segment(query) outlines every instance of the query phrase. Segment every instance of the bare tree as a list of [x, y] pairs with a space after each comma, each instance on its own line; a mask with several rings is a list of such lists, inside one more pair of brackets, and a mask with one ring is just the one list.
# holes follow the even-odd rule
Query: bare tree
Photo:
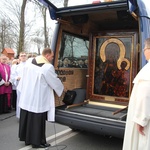
[[[36, 36], [42, 36], [43, 34], [44, 38], [44, 42], [43, 40], [44, 45], [42, 46], [46, 47], [50, 47], [50, 41], [49, 34], [50, 28], [47, 27], [47, 7], [44, 6], [36, 0], [32, 0], [32, 1], [36, 6], [37, 9], [38, 7], [39, 12], [41, 15], [43, 19], [43, 27], [44, 25], [43, 30], [40, 30], [40, 33], [38, 32], [35, 33]], [[34, 41], [37, 41], [37, 37], [36, 37]]]
[[6, 20], [2, 19], [0, 22], [0, 35], [1, 49], [3, 50], [6, 44], [6, 39], [8, 38], [8, 34], [10, 25]]
[[64, 0], [64, 7], [67, 7], [68, 5], [68, 1], [70, 0]]
[[[21, 52], [22, 51], [28, 51], [27, 48], [29, 48], [30, 40], [33, 42], [32, 38], [36, 36], [35, 32], [31, 31], [34, 26], [33, 21], [36, 21], [36, 16], [30, 23], [29, 21], [29, 17], [27, 17], [25, 18], [27, 11], [28, 5], [29, 7], [28, 3], [29, 1], [30, 5], [33, 5], [34, 7], [33, 2], [39, 5], [39, 3], [35, 1], [38, 1], [36, 0], [22, 0], [21, 2], [17, 0], [2, 0], [4, 5], [3, 6], [5, 7], [1, 7], [0, 12], [0, 48], [7, 47], [5, 46], [10, 47], [10, 46], [17, 50], [17, 54]], [[49, 27], [48, 27], [46, 19], [47, 18], [46, 14], [48, 9], [40, 5], [40, 9], [37, 9], [31, 13], [33, 17], [33, 13], [36, 14], [36, 12], [42, 16], [43, 20], [43, 28], [39, 27], [38, 30], [40, 29], [40, 33], [44, 34], [41, 36], [40, 34], [40, 37], [43, 37], [43, 47], [49, 47], [50, 45], [50, 31], [52, 31], [53, 30]], [[37, 43], [38, 51], [40, 48], [41, 46], [42, 45]], [[5, 25], [3, 20], [6, 20], [6, 21]], [[35, 39], [34, 41], [39, 41]], [[38, 13], [37, 10], [40, 10]], [[5, 35], [5, 39], [4, 37]]]
[[[17, 45], [18, 39], [18, 28], [17, 23], [18, 23], [15, 18], [16, 17], [12, 17], [12, 15], [10, 15], [11, 10], [14, 10], [13, 5], [6, 0], [5, 2], [3, 2], [5, 7], [1, 7], [0, 12], [1, 16], [0, 17], [0, 48], [3, 49], [5, 47], [15, 48], [15, 50]], [[16, 7], [15, 11], [19, 10], [18, 9], [17, 6], [14, 5], [15, 9]]]
[[27, 1], [28, 0], [23, 0], [23, 2], [21, 8], [20, 22], [20, 26], [19, 41], [18, 54], [22, 51], [24, 50], [24, 46], [25, 34], [25, 9]]
[[37, 44], [38, 51], [38, 55], [40, 55], [40, 52], [41, 46], [43, 43], [43, 39], [38, 36], [33, 36], [35, 37], [31, 38], [31, 42], [33, 42], [36, 46]]
[[[28, 27], [30, 23], [26, 24], [25, 21], [25, 11], [26, 5], [28, 0], [22, 0], [22, 4], [19, 2], [15, 0], [12, 1], [6, 0], [2, 2], [4, 3], [2, 4], [6, 7], [2, 7], [1, 11], [0, 9], [1, 17], [2, 19], [7, 18], [11, 24], [11, 31], [9, 31], [9, 34], [13, 36], [14, 42], [14, 47], [17, 51], [17, 55], [20, 52], [25, 50], [25, 45], [24, 47], [26, 40], [25, 42], [25, 38], [27, 35], [26, 27]], [[7, 44], [4, 46], [8, 46], [8, 42]], [[31, 27], [30, 28], [31, 30]]]
[[45, 39], [44, 43], [44, 47], [50, 47], [48, 40], [47, 26], [46, 15], [47, 8], [45, 7], [40, 8], [42, 9], [42, 13], [44, 22], [44, 35]]

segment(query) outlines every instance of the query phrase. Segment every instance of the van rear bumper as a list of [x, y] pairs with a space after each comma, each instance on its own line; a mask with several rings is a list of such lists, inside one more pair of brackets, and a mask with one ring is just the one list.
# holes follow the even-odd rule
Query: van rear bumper
[[64, 105], [63, 107], [56, 107], [56, 111], [55, 118], [56, 122], [61, 124], [66, 125], [73, 129], [76, 129], [83, 130], [99, 134], [103, 135], [107, 135], [116, 137], [123, 138], [124, 134], [125, 126], [125, 120], [120, 120], [120, 118], [116, 119], [113, 118], [103, 117], [87, 114], [79, 112], [74, 112], [66, 110], [65, 109]]

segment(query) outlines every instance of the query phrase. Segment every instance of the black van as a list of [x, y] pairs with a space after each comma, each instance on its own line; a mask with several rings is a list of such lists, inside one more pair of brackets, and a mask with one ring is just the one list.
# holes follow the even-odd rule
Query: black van
[[73, 101], [69, 104], [64, 100], [64, 95], [60, 98], [56, 97], [56, 122], [66, 125], [75, 130], [78, 129], [93, 132], [95, 133], [109, 135], [122, 138], [124, 134], [125, 124], [126, 122], [127, 108], [132, 87], [132, 83], [133, 79], [145, 61], [141, 50], [143, 45], [144, 38], [142, 37], [141, 24], [137, 10], [131, 14], [129, 11], [129, 4], [127, 0], [104, 0], [103, 2], [97, 1], [90, 2], [89, 4], [77, 4], [74, 6], [70, 4], [63, 6], [64, 1], [60, 1], [57, 3], [53, 0], [38, 0], [49, 8], [51, 18], [57, 21], [56, 27], [51, 47], [55, 54], [54, 61], [54, 65], [57, 73], [66, 88], [71, 91], [75, 91], [76, 95]]

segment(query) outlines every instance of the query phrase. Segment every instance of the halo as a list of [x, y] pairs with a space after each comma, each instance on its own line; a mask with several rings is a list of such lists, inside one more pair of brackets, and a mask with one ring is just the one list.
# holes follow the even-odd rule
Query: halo
[[104, 63], [106, 61], [106, 57], [105, 52], [106, 46], [110, 43], [115, 43], [119, 46], [120, 50], [120, 55], [119, 59], [122, 58], [126, 57], [125, 56], [125, 47], [122, 41], [118, 39], [114, 38], [111, 38], [107, 40], [101, 45], [100, 52], [100, 57]]
[[125, 70], [128, 70], [130, 66], [130, 63], [128, 59], [124, 58], [119, 58], [117, 62], [117, 66], [120, 71], [121, 69], [121, 64], [124, 60], [127, 64], [127, 67], [126, 65]]

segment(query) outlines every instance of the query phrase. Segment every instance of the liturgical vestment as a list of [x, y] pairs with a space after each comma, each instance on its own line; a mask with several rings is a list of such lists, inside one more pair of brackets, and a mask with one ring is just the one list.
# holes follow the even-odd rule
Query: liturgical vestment
[[[125, 133], [124, 137], [123, 150], [150, 150], [150, 62], [148, 62], [141, 70], [137, 75], [133, 81], [134, 85], [131, 95], [129, 104], [128, 111], [126, 126]], [[137, 124], [139, 124], [144, 127], [144, 130], [145, 136], [141, 135], [138, 131], [137, 128]]]
[[53, 65], [47, 63], [45, 64], [41, 67], [35, 65], [29, 62], [27, 62], [25, 67], [24, 68], [23, 72], [22, 81], [21, 79], [17, 88], [21, 93], [19, 103], [19, 107], [22, 109], [29, 111], [29, 112], [38, 113], [48, 112], [47, 120], [50, 121], [54, 121], [55, 119], [55, 109], [54, 94], [53, 90], [55, 91], [58, 96], [59, 96], [62, 94], [63, 90], [63, 85], [55, 72]]
[[[20, 80], [22, 79], [24, 66], [25, 66], [26, 62], [20, 62], [16, 67], [14, 72], [12, 73], [11, 78], [12, 76], [11, 80], [12, 80], [14, 85], [17, 87], [20, 81], [17, 80], [18, 77], [22, 78]], [[19, 90], [16, 90], [17, 94], [16, 110], [16, 117], [19, 118], [20, 118], [20, 107], [19, 106], [20, 94]]]

